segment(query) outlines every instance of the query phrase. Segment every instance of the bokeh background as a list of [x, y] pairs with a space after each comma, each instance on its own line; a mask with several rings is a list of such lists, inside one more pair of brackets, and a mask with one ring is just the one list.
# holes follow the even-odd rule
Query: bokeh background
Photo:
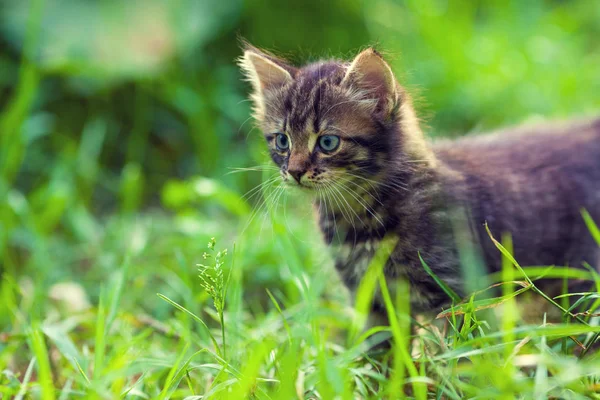
[[[239, 245], [235, 276], [245, 290], [237, 294], [255, 313], [267, 304], [265, 286], [294, 305], [298, 294], [290, 269], [297, 268], [310, 275], [330, 268], [303, 200], [295, 198], [270, 216], [252, 212], [261, 206], [261, 196], [243, 196], [265, 178], [265, 173], [250, 171], [232, 174], [234, 168], [252, 167], [266, 162], [262, 140], [249, 117], [248, 89], [234, 61], [240, 56], [238, 36], [299, 63], [326, 57], [350, 57], [372, 43], [385, 53], [401, 83], [414, 93], [428, 136], [452, 136], [477, 132], [534, 119], [558, 119], [598, 115], [600, 102], [600, 3], [596, 0], [515, 1], [371, 0], [367, 1], [183, 0], [93, 1], [77, 0], [1, 0], [0, 9], [0, 269], [3, 273], [0, 330], [16, 330], [29, 318], [49, 319], [56, 309], [96, 304], [100, 292], [125, 278], [119, 272], [127, 264], [126, 288], [121, 312], [163, 319], [173, 314], [173, 308], [154, 295], [160, 291], [202, 315], [208, 296], [198, 288], [196, 267], [210, 237], [216, 237], [219, 246]], [[247, 227], [253, 214], [260, 223]]]

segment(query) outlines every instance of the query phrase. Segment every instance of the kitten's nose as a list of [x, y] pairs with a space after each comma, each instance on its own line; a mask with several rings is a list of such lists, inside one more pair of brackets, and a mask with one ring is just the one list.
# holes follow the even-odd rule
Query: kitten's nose
[[288, 170], [288, 172], [299, 184], [300, 182], [302, 175], [304, 175], [305, 171], [300, 169], [296, 169], [292, 170]]

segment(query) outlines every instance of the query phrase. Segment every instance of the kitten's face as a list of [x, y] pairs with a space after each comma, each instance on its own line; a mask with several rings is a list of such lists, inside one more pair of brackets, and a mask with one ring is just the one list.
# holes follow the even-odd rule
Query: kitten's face
[[396, 146], [396, 137], [386, 134], [386, 124], [391, 121], [396, 107], [397, 95], [395, 81], [389, 68], [377, 53], [368, 50], [360, 54], [352, 64], [334, 61], [311, 64], [300, 69], [291, 67], [281, 61], [252, 48], [246, 52], [240, 63], [254, 86], [255, 116], [265, 136], [273, 161], [280, 167], [282, 178], [288, 183], [305, 188], [331, 190], [334, 183], [361, 185], [376, 180], [390, 158], [390, 153]]

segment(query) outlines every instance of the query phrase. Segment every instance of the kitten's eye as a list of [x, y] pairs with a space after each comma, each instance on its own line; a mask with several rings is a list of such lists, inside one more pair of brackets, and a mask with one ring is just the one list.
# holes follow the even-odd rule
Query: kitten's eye
[[289, 141], [288, 136], [282, 133], [278, 133], [276, 137], [276, 145], [278, 150], [283, 151], [287, 150], [289, 147]]
[[324, 135], [319, 138], [319, 145], [322, 150], [326, 153], [330, 153], [334, 151], [338, 148], [340, 143], [340, 139], [338, 136], [332, 135]]

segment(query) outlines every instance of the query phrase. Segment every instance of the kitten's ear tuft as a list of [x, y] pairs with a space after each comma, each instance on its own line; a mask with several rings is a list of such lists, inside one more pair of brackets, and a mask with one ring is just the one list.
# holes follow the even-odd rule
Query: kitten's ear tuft
[[365, 93], [365, 95], [378, 101], [378, 110], [382, 111], [387, 114], [396, 108], [399, 98], [399, 92], [394, 75], [390, 67], [379, 53], [372, 48], [368, 48], [357, 55], [348, 68], [344, 77], [342, 83], [359, 89]]
[[255, 90], [261, 92], [265, 90], [277, 88], [282, 86], [292, 81], [295, 70], [293, 67], [287, 65], [281, 60], [263, 52], [250, 45], [246, 44], [244, 47], [244, 54], [239, 61], [239, 65], [249, 81], [251, 82]]
[[246, 42], [243, 42], [244, 55], [238, 61], [239, 65], [247, 80], [251, 82], [253, 89], [251, 97], [254, 103], [255, 118], [259, 120], [264, 119], [266, 99], [265, 95], [268, 91], [278, 89], [293, 81], [297, 69], [289, 65], [281, 59], [266, 53], [252, 46]]

